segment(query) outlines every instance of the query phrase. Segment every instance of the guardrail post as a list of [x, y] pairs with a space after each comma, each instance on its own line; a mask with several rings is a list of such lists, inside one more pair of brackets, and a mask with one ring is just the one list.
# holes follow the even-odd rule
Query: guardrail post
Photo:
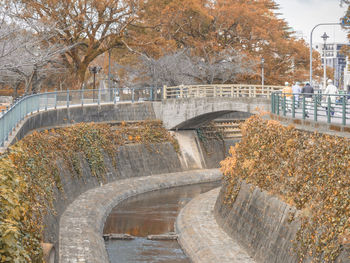
[[163, 98], [164, 100], [167, 99], [167, 87], [165, 84], [163, 87]]
[[67, 106], [67, 110], [69, 108], [70, 102], [69, 93], [69, 89], [67, 89], [67, 97], [66, 98], [67, 102], [66, 100]]
[[346, 99], [347, 95], [343, 95], [342, 102], [342, 125], [344, 125], [345, 127], [346, 123], [346, 102], [347, 104]]
[[20, 121], [22, 120], [22, 99], [19, 99], [19, 107]]
[[57, 89], [55, 89], [54, 96], [55, 100], [54, 109], [57, 109]]
[[150, 101], [153, 101], [153, 87], [149, 87], [150, 91]]
[[327, 101], [327, 123], [330, 123], [331, 121], [331, 103], [330, 96], [328, 96]]
[[132, 88], [132, 103], [134, 103], [134, 88]]
[[[40, 110], [40, 95], [31, 95], [36, 98], [37, 98], [38, 101], [37, 106], [37, 112], [41, 111]], [[27, 110], [26, 111], [27, 113]]]
[[81, 92], [81, 105], [83, 108], [84, 104], [84, 89], [82, 89]]
[[114, 93], [113, 101], [115, 105], [117, 101], [117, 88], [113, 88], [113, 95]]
[[317, 122], [318, 116], [318, 100], [317, 95], [313, 95], [314, 97], [314, 121]]
[[4, 124], [6, 125], [4, 125], [6, 129], [5, 130], [5, 137], [4, 141], [6, 141], [8, 138], [8, 129], [9, 131], [8, 126], [8, 121], [9, 123], [8, 118], [8, 111], [9, 107], [7, 105], [6, 108], [7, 115], [4, 116], [5, 123]]
[[45, 107], [45, 111], [47, 111], [48, 107], [48, 94], [46, 91], [45, 96], [46, 94]]
[[295, 118], [295, 96], [293, 93], [292, 98], [292, 118]]
[[101, 91], [99, 87], [98, 92], [98, 106], [100, 106], [101, 100], [101, 92], [100, 94]]
[[302, 119], [305, 120], [306, 118], [306, 103], [305, 96], [304, 94], [302, 101]]
[[1, 144], [1, 146], [4, 146], [5, 138], [5, 118], [4, 113], [5, 113], [4, 109], [1, 110], [2, 114], [2, 136], [1, 141], [2, 139]]
[[282, 106], [283, 112], [283, 116], [286, 116], [286, 97], [284, 94], [283, 99], [283, 100], [282, 104], [283, 102]]

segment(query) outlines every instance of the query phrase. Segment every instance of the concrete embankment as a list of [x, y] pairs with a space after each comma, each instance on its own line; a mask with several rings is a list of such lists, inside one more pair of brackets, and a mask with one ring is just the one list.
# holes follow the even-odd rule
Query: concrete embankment
[[[293, 242], [300, 225], [298, 218], [299, 211], [266, 192], [255, 187], [243, 183], [235, 201], [231, 204], [224, 204], [225, 187], [222, 188], [215, 206], [214, 212], [217, 222], [220, 226], [229, 236], [237, 241], [257, 262], [266, 263], [297, 263], [299, 261], [296, 255], [293, 251]], [[350, 263], [349, 251], [344, 250], [337, 259], [336, 263]], [[311, 262], [311, 259], [306, 259], [302, 262]]]
[[[193, 169], [214, 168], [218, 167], [218, 155], [224, 158], [226, 150], [222, 149], [215, 154], [209, 156], [205, 155], [197, 156], [198, 163], [194, 162], [191, 157], [183, 154], [179, 155], [170, 143], [164, 143], [160, 144], [147, 145], [138, 144], [121, 146], [117, 152], [116, 161], [116, 167], [113, 166], [113, 162], [107, 154], [104, 155], [104, 163], [107, 169], [104, 184], [120, 180], [127, 178], [179, 172]], [[63, 194], [57, 190], [54, 206], [55, 208], [55, 213], [50, 213], [46, 216], [45, 221], [44, 236], [45, 242], [54, 244], [56, 251], [60, 250], [58, 241], [59, 221], [61, 216], [68, 206], [81, 194], [91, 189], [102, 185], [100, 181], [95, 177], [91, 175], [91, 171], [86, 159], [82, 155], [79, 159], [83, 174], [83, 177], [72, 177], [68, 169], [62, 164], [60, 167], [60, 176], [63, 188]], [[204, 152], [201, 145], [196, 138], [195, 134], [191, 134], [191, 137], [198, 142], [187, 148], [189, 152], [194, 153]], [[212, 141], [211, 144], [216, 148], [220, 148], [223, 142], [217, 141]], [[180, 146], [186, 143], [188, 139], [179, 141]], [[228, 140], [226, 144], [232, 144]]]
[[81, 156], [79, 159], [83, 173], [82, 177], [73, 177], [63, 163], [60, 166], [60, 176], [63, 189], [63, 193], [57, 190], [54, 204], [55, 212], [48, 214], [45, 218], [44, 238], [46, 243], [53, 243], [57, 252], [59, 249], [58, 241], [59, 221], [61, 216], [69, 204], [71, 203], [81, 194], [92, 188], [97, 188], [104, 184], [127, 178], [179, 172], [183, 170], [177, 154], [173, 147], [170, 143], [161, 143], [146, 146], [141, 144], [129, 145], [121, 146], [116, 154], [116, 167], [113, 166], [113, 162], [107, 154], [104, 155], [104, 162], [106, 170], [105, 180], [103, 184], [95, 176], [92, 176], [90, 168], [86, 159]]
[[132, 178], [116, 181], [88, 191], [82, 194], [72, 203], [67, 208], [60, 220], [60, 229], [59, 240], [60, 238], [59, 262], [65, 263], [76, 262], [81, 262], [100, 263], [109, 262], [102, 235], [104, 222], [111, 209], [120, 202], [129, 197], [139, 194], [154, 190], [172, 187], [212, 181], [220, 180], [222, 175], [217, 169], [212, 170], [206, 170], [192, 171], [177, 173], [170, 173], [150, 176], [146, 177]]

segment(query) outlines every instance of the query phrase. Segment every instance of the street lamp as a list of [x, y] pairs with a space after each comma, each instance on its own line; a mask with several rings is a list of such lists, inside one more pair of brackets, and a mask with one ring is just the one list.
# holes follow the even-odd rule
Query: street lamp
[[324, 91], [326, 88], [326, 42], [329, 37], [326, 33], [325, 31], [324, 34], [320, 37], [323, 39], [324, 43], [323, 61], [324, 71], [323, 77], [324, 79], [323, 78], [324, 86]]
[[264, 58], [262, 58], [261, 61], [261, 74], [262, 84], [262, 88], [264, 88]]
[[313, 32], [318, 26], [325, 25], [344, 25], [344, 23], [321, 23], [316, 25], [315, 25], [311, 31], [310, 36], [310, 83], [311, 87], [313, 85], [312, 82], [312, 70], [313, 72], [312, 67], [312, 40]]
[[100, 72], [102, 69], [102, 67], [98, 66], [91, 66], [93, 67], [89, 67], [89, 70], [92, 74], [93, 72], [93, 102], [95, 99], [95, 90], [96, 78], [96, 74]]

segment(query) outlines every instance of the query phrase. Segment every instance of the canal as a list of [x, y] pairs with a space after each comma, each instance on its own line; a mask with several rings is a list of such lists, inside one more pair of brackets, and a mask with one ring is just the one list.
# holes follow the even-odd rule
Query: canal
[[191, 199], [200, 194], [208, 191], [221, 185], [221, 182], [213, 182], [211, 183], [206, 183], [172, 188], [154, 191], [132, 197], [118, 204], [111, 212], [106, 221], [104, 228], [104, 234], [128, 234], [136, 237], [132, 240], [107, 240], [105, 243], [108, 255], [111, 263], [139, 263], [143, 262], [162, 263], [186, 263], [190, 261], [183, 252], [176, 240], [168, 240], [164, 241], [154, 240], [148, 240], [146, 236], [151, 235], [165, 234], [174, 232], [174, 223], [178, 214], [182, 207], [188, 203]]

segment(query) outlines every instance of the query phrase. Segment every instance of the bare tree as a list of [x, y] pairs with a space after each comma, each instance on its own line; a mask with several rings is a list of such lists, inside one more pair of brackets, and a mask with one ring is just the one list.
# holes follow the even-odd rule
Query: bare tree
[[203, 57], [193, 56], [188, 48], [164, 56], [158, 59], [150, 58], [144, 54], [138, 53], [143, 66], [134, 68], [128, 67], [124, 67], [129, 73], [129, 85], [133, 82], [145, 85], [156, 86], [166, 85], [173, 86], [184, 84], [218, 84], [233, 83], [239, 74], [249, 74], [253, 73], [255, 62], [248, 59], [243, 55], [238, 53], [232, 49], [226, 49], [220, 52]]
[[[11, 20], [3, 10], [0, 10], [0, 81], [7, 84], [12, 87], [16, 96], [18, 87], [24, 82], [25, 94], [40, 92], [40, 84], [51, 72], [60, 73], [64, 72], [66, 68], [62, 65], [61, 58], [62, 55], [75, 45], [72, 45], [68, 47], [57, 44], [49, 43], [52, 36], [52, 30], [47, 30], [46, 33], [37, 34], [27, 28], [20, 27], [18, 24]], [[36, 27], [49, 28], [49, 25], [44, 25], [37, 23]]]

